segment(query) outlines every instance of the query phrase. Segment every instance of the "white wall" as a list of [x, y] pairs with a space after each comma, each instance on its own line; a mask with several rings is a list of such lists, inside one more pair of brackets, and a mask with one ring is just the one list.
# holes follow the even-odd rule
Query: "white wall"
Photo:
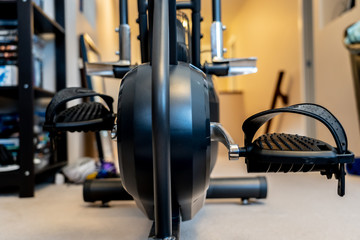
[[[344, 31], [347, 26], [359, 20], [360, 12], [360, 2], [357, 0], [355, 8], [329, 21], [328, 12], [336, 12], [332, 7], [327, 4], [327, 0], [313, 0], [314, 18], [314, 56], [315, 60], [314, 64], [315, 74], [315, 90], [316, 102], [328, 108], [340, 121], [343, 125], [348, 136], [349, 148], [358, 155], [360, 154], [360, 148], [359, 121], [357, 116], [357, 112], [355, 99], [349, 53], [345, 48], [343, 42]], [[317, 128], [317, 137], [324, 140], [331, 142], [332, 138], [327, 129], [318, 125]]]
[[[65, 0], [65, 11], [66, 19], [65, 23], [66, 37], [66, 53], [67, 87], [77, 87], [81, 86], [80, 78], [79, 65], [79, 35], [82, 33], [88, 33], [95, 41], [97, 38], [96, 26], [92, 24], [95, 21], [91, 20], [89, 22], [89, 18], [79, 11], [79, 0]], [[70, 163], [78, 159], [84, 155], [84, 147], [83, 134], [79, 133], [68, 133], [68, 159]], [[94, 12], [95, 2], [87, 0], [88, 1], [84, 1], [84, 9], [86, 9], [90, 12]], [[96, 21], [96, 16], [97, 15], [93, 16]]]
[[[289, 92], [290, 100], [290, 104], [298, 103], [303, 101], [302, 96], [300, 68], [300, 47], [301, 41], [299, 23], [300, 18], [299, 1], [277, 0], [244, 0], [238, 4], [234, 4], [232, 8], [237, 8], [236, 14], [232, 17], [232, 21], [223, 23], [229, 28], [225, 32], [225, 47], [230, 48], [229, 44], [234, 43], [232, 48], [233, 52], [231, 57], [249, 57], [254, 56], [258, 57], [258, 73], [249, 75], [236, 77], [235, 80], [222, 78], [216, 81], [217, 86], [223, 90], [242, 90], [244, 93], [244, 109], [235, 109], [238, 111], [243, 111], [246, 117], [266, 109], [270, 107], [278, 75], [279, 70], [285, 71], [283, 92]], [[290, 133], [295, 132], [303, 135], [305, 131], [305, 122], [302, 117], [289, 115], [277, 122], [272, 129], [272, 131], [284, 131]], [[228, 3], [223, 1], [223, 5]], [[280, 104], [276, 107], [284, 106]], [[229, 89], [229, 86], [234, 88]]]
[[[65, 16], [66, 46], [66, 71], [67, 87], [74, 86], [80, 86], [80, 76], [78, 68], [78, 51], [77, 28], [77, 23], [78, 7], [79, 1], [69, 0], [65, 0]], [[78, 133], [68, 133], [68, 143], [67, 141], [68, 149], [68, 161], [72, 162], [74, 161], [83, 155], [83, 142], [82, 135]]]
[[[234, 107], [246, 117], [258, 112], [269, 108], [276, 82], [279, 70], [285, 70], [285, 79], [283, 91], [290, 94], [290, 105], [304, 101], [304, 96], [301, 71], [301, 25], [300, 6], [301, 0], [275, 0], [271, 1], [263, 0], [253, 0], [231, 1], [223, 0], [223, 20], [228, 29], [225, 33], [225, 47], [232, 49], [231, 57], [247, 57], [254, 56], [258, 57], [258, 73], [231, 79], [221, 78], [216, 80], [217, 87], [221, 90], [240, 90], [244, 92], [243, 106], [240, 110], [235, 102]], [[118, 0], [96, 0], [96, 27], [92, 26], [84, 15], [80, 14], [78, 10], [79, 0], [66, 0], [66, 7], [67, 20], [66, 24], [67, 38], [67, 62], [68, 86], [80, 86], [80, 77], [78, 71], [78, 34], [85, 32], [90, 33], [101, 52], [104, 61], [115, 61], [119, 58], [113, 53], [118, 49], [118, 38], [113, 29], [118, 26]], [[305, 121], [302, 117], [289, 115], [275, 122], [273, 131], [295, 132], [301, 134], [305, 134]], [[140, 63], [139, 42], [136, 38], [138, 34], [138, 27], [135, 23], [137, 7], [136, 1], [129, 1], [129, 23], [131, 27], [132, 49], [132, 63]], [[207, 22], [211, 22], [211, 12], [208, 8], [212, 1], [207, 0], [203, 5], [203, 16], [205, 20], [201, 30], [205, 36], [202, 42], [202, 46], [209, 47], [209, 31]], [[72, 134], [69, 140], [69, 151], [71, 159], [75, 159], [82, 154], [80, 137]], [[106, 82], [107, 93], [113, 96], [116, 102], [120, 81], [109, 78]], [[233, 44], [232, 48], [228, 43]]]

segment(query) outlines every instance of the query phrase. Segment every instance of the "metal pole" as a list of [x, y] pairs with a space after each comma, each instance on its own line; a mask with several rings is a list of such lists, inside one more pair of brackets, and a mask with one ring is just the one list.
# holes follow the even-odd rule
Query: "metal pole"
[[147, 8], [146, 0], [138, 0], [138, 19], [137, 21], [139, 25], [139, 35], [141, 54], [141, 59], [142, 63], [148, 62], [149, 60], [149, 54], [148, 35], [147, 20], [147, 16], [146, 12]]
[[128, 24], [128, 5], [127, 0], [120, 0], [119, 3], [119, 17], [120, 23], [118, 31], [119, 31], [119, 60], [126, 64], [130, 65], [131, 61], [131, 48], [130, 31], [130, 27]]
[[216, 60], [223, 60], [223, 52], [224, 54], [223, 45], [223, 26], [221, 20], [221, 0], [212, 0], [212, 8], [213, 22], [211, 26], [211, 45], [212, 57], [213, 61]]
[[201, 17], [200, 12], [201, 8], [201, 4], [200, 0], [192, 0], [192, 27], [192, 64], [197, 67], [199, 68], [201, 67], [200, 62], [200, 47], [201, 31], [200, 27]]
[[169, 34], [170, 54], [170, 64], [173, 65], [177, 65], [177, 26], [176, 21], [177, 23], [176, 8], [176, 0], [169, 0]]
[[213, 0], [212, 3], [212, 9], [213, 21], [216, 21], [221, 22], [221, 0]]
[[176, 8], [180, 10], [181, 9], [192, 9], [193, 7], [192, 2], [177, 2], [176, 4]]
[[171, 194], [170, 150], [169, 95], [169, 9], [168, 0], [154, 0], [153, 29], [152, 54], [152, 136], [154, 188], [154, 198], [155, 234], [155, 238], [165, 239], [172, 236], [172, 217]]
[[128, 5], [127, 0], [120, 0], [119, 5], [120, 21], [120, 25], [124, 24], [128, 24]]

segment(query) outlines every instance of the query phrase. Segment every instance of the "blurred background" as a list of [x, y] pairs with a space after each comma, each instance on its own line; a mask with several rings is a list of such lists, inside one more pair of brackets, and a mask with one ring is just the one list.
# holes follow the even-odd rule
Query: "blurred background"
[[[360, 19], [360, 1], [338, 0], [272, 0], [222, 0], [222, 20], [227, 29], [224, 33], [224, 47], [228, 49], [224, 57], [258, 57], [258, 73], [244, 76], [214, 79], [220, 97], [221, 107], [221, 120], [241, 146], [243, 139], [241, 130], [242, 121], [256, 112], [270, 108], [280, 70], [285, 72], [280, 92], [289, 96], [288, 105], [304, 102], [311, 102], [323, 105], [337, 116], [348, 134], [349, 148], [358, 156], [360, 152], [360, 136], [349, 54], [343, 42], [345, 28]], [[79, 86], [80, 76], [78, 69], [78, 36], [82, 33], [88, 33], [99, 48], [103, 61], [115, 61], [119, 58], [115, 54], [118, 49], [118, 36], [114, 30], [118, 25], [118, 0], [113, 0], [66, 0], [66, 10], [67, 86]], [[286, 116], [273, 122], [271, 131], [305, 134], [333, 143], [329, 131], [310, 119], [301, 116]], [[202, 0], [202, 16], [204, 20], [201, 27], [203, 37], [201, 41], [202, 53], [202, 62], [210, 59], [211, 0]], [[137, 1], [129, 1], [129, 24], [131, 28], [131, 44], [132, 64], [140, 63], [139, 41], [137, 40], [138, 26], [135, 21], [137, 17]], [[81, 134], [73, 134], [68, 142], [70, 157], [70, 161], [83, 155], [82, 140]], [[117, 99], [120, 81], [106, 78], [106, 92]], [[284, 106], [281, 101], [277, 101], [276, 107]]]

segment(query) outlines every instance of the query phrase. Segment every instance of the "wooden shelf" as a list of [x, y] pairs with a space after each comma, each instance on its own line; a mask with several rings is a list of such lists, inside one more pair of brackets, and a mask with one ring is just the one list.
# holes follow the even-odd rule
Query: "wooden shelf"
[[16, 9], [16, 0], [0, 0], [1, 7], [0, 8], [0, 15], [2, 20], [12, 20], [16, 19], [17, 12]]
[[56, 94], [55, 93], [41, 88], [35, 87], [34, 88], [34, 96], [36, 99], [41, 98], [47, 98], [52, 97]]
[[0, 96], [13, 99], [17, 99], [18, 97], [18, 86], [2, 86], [4, 87], [0, 87]]
[[66, 81], [66, 60], [65, 37], [64, 23], [65, 15], [65, 0], [54, 0], [55, 20], [51, 19], [42, 9], [30, 0], [0, 0], [0, 19], [4, 19], [3, 24], [15, 24], [18, 31], [18, 57], [17, 61], [18, 73], [18, 86], [0, 87], [0, 97], [9, 98], [18, 101], [17, 105], [19, 118], [19, 144], [18, 159], [20, 167], [19, 170], [5, 172], [0, 172], [0, 187], [15, 186], [19, 187], [19, 197], [34, 197], [34, 185], [36, 179], [52, 177], [59, 169], [67, 164], [67, 160], [66, 135], [62, 136], [60, 140], [57, 140], [57, 150], [51, 153], [51, 159], [40, 164], [34, 164], [34, 158], [35, 154], [34, 150], [34, 118], [35, 106], [38, 98], [50, 98], [54, 96], [53, 92], [34, 86], [33, 80], [34, 76], [34, 69], [30, 63], [33, 61], [32, 44], [34, 34], [46, 34], [50, 33], [55, 39], [55, 53], [56, 61], [54, 82], [57, 90], [65, 89]]
[[19, 184], [19, 180], [20, 180], [19, 176], [20, 174], [20, 170], [13, 170], [15, 171], [1, 172], [0, 175], [0, 187], [15, 186]]
[[63, 162], [51, 163], [47, 163], [49, 164], [38, 166], [40, 167], [35, 166], [35, 171], [34, 171], [36, 175], [44, 173], [52, 170], [56, 170], [60, 169], [66, 165], [67, 163], [67, 161], [61, 161]]
[[[18, 86], [3, 86], [5, 87], [0, 87], [0, 96], [13, 99], [18, 99], [19, 95]], [[34, 97], [35, 99], [44, 98], [49, 98], [54, 96], [55, 94], [55, 93], [38, 87], [34, 87]]]
[[224, 94], [233, 95], [239, 95], [243, 94], [243, 91], [235, 90], [237, 91], [220, 91], [219, 94], [226, 95]]
[[40, 7], [33, 3], [32, 4], [34, 12], [34, 17], [35, 33], [39, 34], [46, 33], [65, 34], [65, 31], [63, 27], [59, 25], [56, 21], [52, 20]]
[[[54, 20], [49, 17], [41, 8], [34, 3], [32, 3], [33, 12], [34, 20], [34, 30], [36, 34], [50, 33], [65, 35], [65, 31], [63, 27]], [[0, 13], [1, 19], [16, 19], [17, 12], [16, 7], [17, 9], [17, 1], [15, 0], [0, 0]]]

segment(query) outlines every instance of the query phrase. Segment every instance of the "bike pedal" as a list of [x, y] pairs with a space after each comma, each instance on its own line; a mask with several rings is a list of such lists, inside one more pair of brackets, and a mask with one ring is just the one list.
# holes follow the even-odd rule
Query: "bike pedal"
[[[43, 128], [48, 131], [55, 132], [64, 132], [66, 131], [75, 132], [99, 131], [104, 130], [110, 130], [114, 127], [115, 115], [112, 106], [113, 99], [109, 96], [97, 93], [91, 90], [83, 88], [67, 88], [58, 92], [54, 97], [48, 106], [46, 112], [46, 120]], [[107, 105], [106, 108], [101, 102], [84, 102], [69, 108], [64, 108], [67, 102], [75, 99], [91, 97], [95, 97], [96, 96], [101, 97]]]
[[273, 133], [260, 136], [251, 144], [247, 146], [246, 162], [248, 168], [248, 172], [299, 172], [320, 171], [324, 171], [340, 164], [349, 163], [353, 161], [353, 154], [349, 152], [340, 155], [337, 150], [326, 142], [312, 138], [303, 136], [280, 133]]
[[[246, 119], [242, 127], [245, 135], [245, 146], [242, 151], [238, 151], [245, 157], [248, 172], [302, 172], [319, 171], [322, 175], [326, 175], [329, 179], [334, 175], [338, 182], [338, 195], [343, 196], [345, 193], [345, 163], [352, 163], [354, 160], [354, 154], [347, 149], [347, 139], [345, 131], [340, 123], [333, 114], [323, 107], [315, 104], [298, 104], [289, 107], [274, 109], [258, 113]], [[254, 136], [258, 129], [265, 123], [281, 113], [294, 113], [304, 115], [318, 120], [326, 126], [331, 133], [336, 143], [336, 148], [325, 142], [309, 137], [290, 134], [278, 133], [266, 134], [259, 137], [253, 141]]]

